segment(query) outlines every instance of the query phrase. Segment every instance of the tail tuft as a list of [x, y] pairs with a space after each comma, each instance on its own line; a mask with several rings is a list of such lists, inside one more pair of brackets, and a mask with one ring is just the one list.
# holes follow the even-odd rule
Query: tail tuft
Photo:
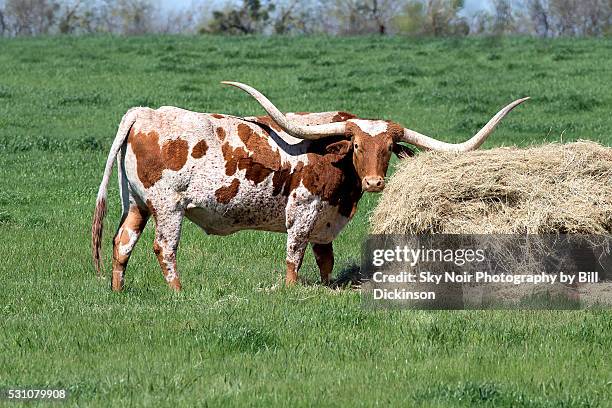
[[92, 223], [92, 254], [94, 265], [96, 272], [99, 277], [103, 277], [102, 268], [102, 256], [101, 258], [102, 246], [103, 222], [106, 212], [106, 198], [102, 197], [97, 200]]

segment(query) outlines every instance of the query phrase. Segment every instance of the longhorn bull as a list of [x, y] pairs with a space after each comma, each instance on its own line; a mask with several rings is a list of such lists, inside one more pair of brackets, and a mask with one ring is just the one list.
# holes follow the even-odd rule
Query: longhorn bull
[[350, 113], [338, 112], [282, 114], [265, 96], [250, 86], [234, 82], [223, 82], [248, 92], [270, 116], [246, 117], [192, 112], [174, 107], [130, 109], [123, 118], [109, 153], [97, 198], [92, 229], [92, 245], [95, 268], [100, 274], [103, 221], [106, 211], [107, 188], [115, 159], [118, 165], [122, 212], [121, 221], [113, 241], [112, 289], [118, 291], [124, 288], [124, 275], [130, 256], [150, 216], [155, 220], [154, 250], [168, 285], [175, 290], [181, 289], [176, 256], [184, 216], [210, 234], [225, 235], [248, 229], [287, 233], [286, 258], [286, 284], [295, 283], [307, 245], [311, 243], [322, 281], [328, 284], [334, 263], [332, 242], [354, 215], [363, 192], [381, 192], [386, 184], [384, 180], [391, 155], [411, 152], [405, 143], [425, 149], [462, 152], [477, 149], [492, 132], [505, 115], [528, 98], [519, 99], [503, 108], [472, 138], [460, 144], [449, 144], [421, 134], [390, 121], [360, 119]]

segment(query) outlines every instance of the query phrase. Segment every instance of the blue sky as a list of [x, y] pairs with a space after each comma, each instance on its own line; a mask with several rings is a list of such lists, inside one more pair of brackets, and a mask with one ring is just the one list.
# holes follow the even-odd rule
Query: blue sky
[[[194, 0], [159, 0], [165, 9], [181, 9], [191, 5]], [[488, 0], [466, 0], [465, 3], [466, 7], [466, 11], [469, 13], [480, 9], [487, 8]], [[225, 1], [215, 0], [195, 0], [197, 3], [210, 5], [213, 6], [216, 4], [223, 4]]]

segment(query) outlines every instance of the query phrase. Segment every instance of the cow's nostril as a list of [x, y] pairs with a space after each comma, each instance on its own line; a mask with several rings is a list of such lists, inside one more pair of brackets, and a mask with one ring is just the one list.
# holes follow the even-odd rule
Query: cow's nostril
[[381, 179], [380, 181], [379, 179], [376, 185], [378, 187], [380, 187], [382, 183]]

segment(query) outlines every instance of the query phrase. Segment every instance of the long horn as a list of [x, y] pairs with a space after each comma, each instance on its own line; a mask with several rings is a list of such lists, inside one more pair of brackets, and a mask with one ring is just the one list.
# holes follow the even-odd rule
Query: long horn
[[345, 133], [345, 124], [341, 122], [326, 124], [307, 126], [299, 125], [288, 120], [285, 115], [278, 110], [265, 96], [255, 89], [247, 85], [238, 82], [222, 81], [221, 83], [239, 88], [251, 95], [266, 111], [275, 122], [287, 133], [297, 138], [302, 139], [314, 140], [335, 135], [341, 135]]
[[501, 110], [475, 135], [470, 139], [462, 143], [457, 144], [453, 144], [440, 141], [406, 128], [404, 130], [403, 141], [428, 150], [462, 152], [475, 150], [484, 143], [487, 138], [493, 131], [500, 121], [513, 109], [530, 98], [526, 97], [515, 101], [505, 107]]

